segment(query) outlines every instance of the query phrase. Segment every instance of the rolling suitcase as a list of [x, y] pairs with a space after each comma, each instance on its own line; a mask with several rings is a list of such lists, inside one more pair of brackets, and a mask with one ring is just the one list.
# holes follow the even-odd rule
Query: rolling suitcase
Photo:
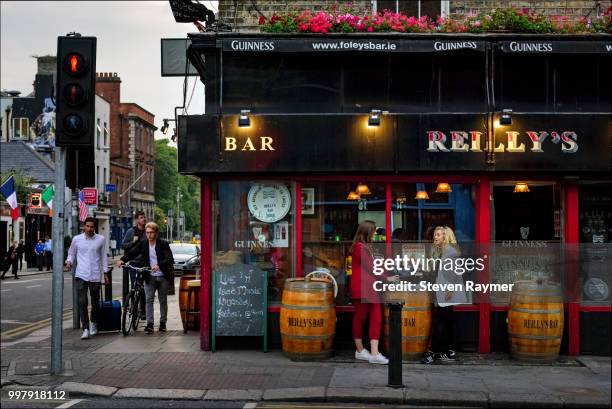
[[100, 287], [100, 307], [98, 327], [98, 331], [121, 331], [121, 312], [122, 314], [121, 303], [117, 300], [105, 301], [102, 296], [102, 284]]

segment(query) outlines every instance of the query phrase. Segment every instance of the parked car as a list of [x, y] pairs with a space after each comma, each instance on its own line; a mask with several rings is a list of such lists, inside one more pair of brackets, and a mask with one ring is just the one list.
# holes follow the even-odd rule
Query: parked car
[[199, 264], [200, 249], [198, 245], [190, 243], [170, 243], [170, 247], [172, 251], [174, 260], [174, 266], [175, 274], [178, 275], [185, 269], [193, 268], [194, 262], [197, 258], [198, 264]]

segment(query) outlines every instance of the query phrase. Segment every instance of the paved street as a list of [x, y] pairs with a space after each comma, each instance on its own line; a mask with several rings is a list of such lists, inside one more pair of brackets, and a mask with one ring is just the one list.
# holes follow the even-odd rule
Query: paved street
[[[0, 280], [1, 308], [1, 332], [4, 338], [6, 333], [13, 334], [12, 338], [18, 338], [28, 333], [17, 331], [21, 328], [37, 328], [39, 323], [51, 317], [52, 295], [52, 274], [45, 272], [38, 274], [38, 270], [32, 269], [20, 275], [21, 280], [15, 280], [7, 273], [4, 280]], [[64, 311], [69, 313], [72, 309], [72, 279], [70, 273], [64, 273]], [[115, 269], [113, 280], [113, 297], [121, 296], [122, 282], [121, 269]]]

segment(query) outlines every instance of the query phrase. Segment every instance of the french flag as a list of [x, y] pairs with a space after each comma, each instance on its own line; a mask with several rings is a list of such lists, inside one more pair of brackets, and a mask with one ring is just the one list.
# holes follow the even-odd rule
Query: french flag
[[11, 212], [11, 216], [13, 220], [17, 220], [19, 216], [19, 212], [16, 193], [15, 184], [15, 180], [12, 174], [0, 187], [0, 192], [5, 198], [12, 210]]

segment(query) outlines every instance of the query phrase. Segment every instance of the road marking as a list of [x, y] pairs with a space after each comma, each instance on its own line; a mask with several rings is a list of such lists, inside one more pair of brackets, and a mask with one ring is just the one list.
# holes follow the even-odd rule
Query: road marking
[[31, 324], [31, 322], [27, 322], [14, 320], [1, 320], [0, 324]]
[[247, 402], [243, 407], [243, 409], [255, 409], [257, 407], [257, 403], [255, 402]]
[[22, 279], [18, 281], [15, 280], [11, 281], [5, 281], [1, 284], [22, 284], [37, 281], [44, 281], [48, 279], [42, 278], [38, 278], [36, 279], [30, 279], [24, 280]]
[[[0, 333], [1, 338], [13, 338], [22, 334], [23, 333], [30, 331], [30, 332], [44, 327], [51, 323], [51, 318], [47, 318], [47, 319], [39, 321], [26, 325], [7, 331]], [[71, 310], [63, 314], [63, 320], [66, 320], [70, 318], [72, 314]]]
[[2, 289], [4, 290], [0, 290], [0, 292], [9, 292], [13, 290], [11, 289]]
[[28, 289], [28, 288], [32, 288], [41, 287], [40, 283], [39, 285], [26, 286], [25, 288]]
[[71, 400], [62, 404], [55, 409], [66, 409], [71, 407], [85, 400], [83, 399], [75, 399]]

